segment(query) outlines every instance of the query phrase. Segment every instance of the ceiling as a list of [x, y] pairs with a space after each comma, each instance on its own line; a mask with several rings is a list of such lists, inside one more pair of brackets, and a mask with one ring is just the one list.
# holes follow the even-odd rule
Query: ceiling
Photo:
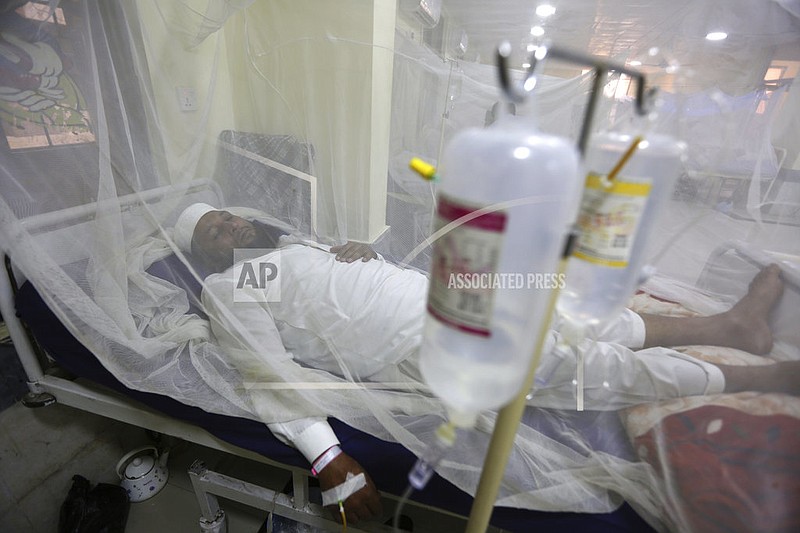
[[[514, 47], [512, 61], [521, 66], [529, 56], [525, 46], [550, 40], [554, 45], [613, 59], [622, 62], [640, 60], [646, 67], [673, 63], [702, 69], [708, 67], [726, 69], [740, 73], [743, 65], [768, 64], [774, 58], [800, 60], [800, 22], [778, 3], [799, 4], [797, 0], [501, 0], [443, 0], [442, 10], [453, 33], [465, 32], [470, 40], [466, 57], [486, 62], [493, 61], [494, 51], [501, 40], [508, 39]], [[536, 6], [547, 2], [557, 9], [551, 17], [543, 18], [535, 14]], [[704, 39], [709, 31], [726, 31], [729, 37], [723, 41], [713, 42]], [[539, 25], [545, 30], [542, 37], [531, 36], [531, 27]]]

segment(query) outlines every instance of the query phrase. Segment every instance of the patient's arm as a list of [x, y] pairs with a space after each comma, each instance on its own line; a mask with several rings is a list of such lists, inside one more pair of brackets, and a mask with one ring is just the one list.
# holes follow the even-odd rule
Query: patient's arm
[[319, 242], [310, 238], [297, 234], [283, 235], [280, 239], [281, 246], [296, 244], [300, 244], [336, 254], [336, 260], [349, 263], [360, 259], [365, 262], [374, 259], [384, 260], [382, 256], [373, 250], [369, 244], [350, 241], [341, 245], [330, 245], [324, 242]]
[[[283, 360], [291, 363], [292, 356], [285, 350], [272, 317], [266, 308], [256, 302], [233, 302], [232, 282], [222, 274], [208, 278], [202, 296], [203, 305], [210, 318], [212, 330], [221, 346], [230, 349], [231, 362], [244, 374], [253, 375], [254, 371], [267, 372], [273, 362]], [[290, 422], [279, 422], [266, 424], [272, 433], [282, 441], [294, 445], [311, 464], [326, 450], [339, 442], [324, 417], [309, 417], [307, 412], [299, 410], [293, 420], [292, 412], [286, 412], [293, 407], [283, 402], [281, 412], [283, 417], [290, 418]], [[348, 521], [355, 522], [373, 517], [372, 510], [380, 508], [380, 497], [371, 479], [365, 474], [368, 485], [344, 500], [344, 506]], [[319, 473], [320, 485], [323, 492], [344, 483], [348, 472], [355, 476], [365, 471], [355, 460], [342, 453]], [[271, 395], [272, 401], [252, 396], [255, 411], [275, 412], [275, 399]], [[270, 361], [258, 361], [268, 353]], [[338, 519], [340, 511], [332, 509], [334, 516]], [[254, 345], [260, 349], [251, 349]]]
[[[318, 475], [321, 490], [325, 491], [338, 486], [345, 482], [349, 473], [355, 476], [363, 472], [366, 478], [367, 486], [348, 497], [344, 503], [347, 521], [353, 523], [379, 516], [382, 512], [380, 496], [373, 482], [362, 466], [344, 452], [326, 466]], [[311, 464], [315, 463], [317, 458], [332, 446], [340, 443], [325, 419], [319, 418], [305, 418], [282, 423], [266, 424], [271, 432], [282, 441], [295, 446]], [[336, 519], [340, 521], [340, 511], [333, 506], [330, 510]]]

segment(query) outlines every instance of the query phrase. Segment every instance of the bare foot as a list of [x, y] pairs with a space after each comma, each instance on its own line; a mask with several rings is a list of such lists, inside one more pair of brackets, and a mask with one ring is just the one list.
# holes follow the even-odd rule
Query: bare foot
[[770, 313], [777, 304], [783, 292], [783, 283], [779, 276], [781, 271], [778, 265], [773, 264], [762, 269], [750, 283], [748, 293], [725, 314], [728, 322], [731, 345], [737, 348], [756, 354], [766, 354], [772, 349], [773, 341], [772, 333], [768, 323]]

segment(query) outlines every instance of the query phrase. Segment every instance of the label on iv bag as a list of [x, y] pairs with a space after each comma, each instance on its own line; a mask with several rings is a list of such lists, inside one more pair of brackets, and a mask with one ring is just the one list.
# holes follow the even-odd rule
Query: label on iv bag
[[651, 183], [647, 181], [626, 181], [619, 177], [611, 181], [591, 172], [587, 178], [578, 221], [580, 232], [573, 254], [576, 257], [595, 264], [618, 268], [627, 267], [640, 219], [651, 189]]
[[507, 221], [507, 213], [503, 210], [480, 212], [481, 207], [468, 204], [440, 193], [438, 203], [434, 232], [444, 229], [444, 234], [437, 239], [434, 246], [430, 286], [427, 307], [428, 312], [443, 324], [467, 333], [488, 337], [491, 333], [491, 322], [496, 288], [491, 287], [466, 287], [453, 282], [459, 277], [496, 273], [500, 257], [503, 235]]

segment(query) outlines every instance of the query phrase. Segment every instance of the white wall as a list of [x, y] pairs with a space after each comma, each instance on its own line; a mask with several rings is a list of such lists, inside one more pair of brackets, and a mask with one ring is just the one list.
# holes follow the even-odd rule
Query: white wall
[[[209, 176], [214, 167], [216, 138], [219, 131], [233, 127], [232, 93], [228, 75], [218, 75], [228, 70], [224, 44], [220, 34], [213, 34], [196, 47], [192, 44], [200, 29], [208, 0], [185, 0], [181, 2], [163, 2], [156, 0], [131, 0], [138, 10], [153, 90], [154, 106], [167, 159], [169, 175], [165, 180], [174, 183]], [[177, 87], [188, 87], [194, 89], [198, 104], [197, 111], [181, 111], [178, 105]]]
[[[237, 17], [233, 25], [225, 26], [234, 85], [236, 123], [243, 130], [279, 134], [292, 134], [313, 143], [321, 204], [318, 215], [321, 233], [330, 234], [336, 229], [347, 239], [373, 241], [385, 228], [385, 205], [391, 108], [391, 87], [396, 4], [393, 0], [350, 0], [331, 2], [308, 0], [272, 0], [268, 2], [257, 2], [248, 8], [246, 17]], [[248, 55], [235, 57], [241, 50], [242, 43], [246, 43]]]

